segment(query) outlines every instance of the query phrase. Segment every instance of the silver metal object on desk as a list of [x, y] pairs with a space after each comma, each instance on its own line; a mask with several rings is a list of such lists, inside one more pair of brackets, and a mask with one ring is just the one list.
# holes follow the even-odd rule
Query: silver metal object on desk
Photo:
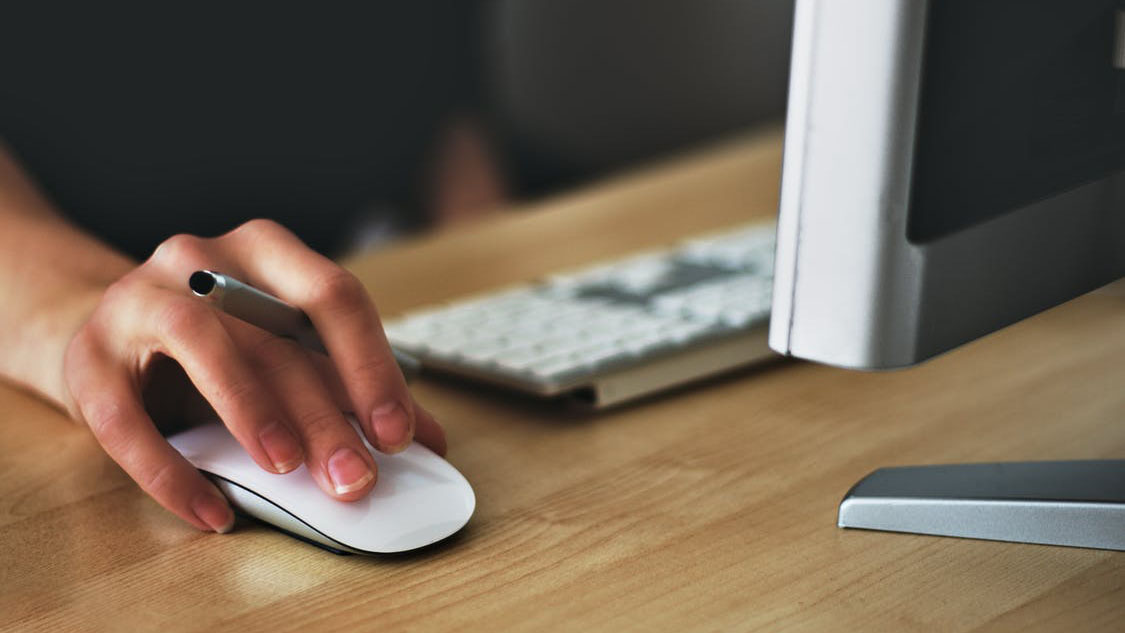
[[839, 505], [838, 525], [842, 527], [1116, 550], [1125, 550], [1125, 460], [1020, 462], [897, 467], [877, 469], [854, 486]]

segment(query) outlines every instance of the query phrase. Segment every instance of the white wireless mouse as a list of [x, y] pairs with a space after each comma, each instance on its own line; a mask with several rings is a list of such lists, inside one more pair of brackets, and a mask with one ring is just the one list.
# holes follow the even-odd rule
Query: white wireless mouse
[[284, 475], [269, 473], [257, 465], [222, 424], [216, 421], [167, 437], [168, 441], [195, 466], [209, 475], [234, 506], [246, 513], [293, 535], [338, 551], [365, 554], [402, 552], [426, 546], [454, 534], [466, 524], [475, 509], [475, 495], [467, 480], [452, 465], [424, 446], [414, 443], [398, 454], [388, 455], [376, 451], [365, 441], [378, 466], [378, 479], [373, 491], [365, 498], [352, 502], [339, 501], [330, 497], [317, 486], [304, 465]]

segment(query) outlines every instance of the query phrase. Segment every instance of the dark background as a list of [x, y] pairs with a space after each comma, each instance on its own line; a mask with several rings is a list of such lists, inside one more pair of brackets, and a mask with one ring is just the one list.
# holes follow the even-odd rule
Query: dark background
[[319, 250], [335, 253], [361, 221], [382, 213], [408, 229], [426, 224], [424, 174], [437, 138], [450, 117], [468, 115], [481, 125], [516, 196], [536, 197], [768, 120], [780, 120], [784, 106], [793, 0], [530, 0], [303, 3], [285, 2], [93, 3], [56, 1], [7, 3], [0, 7], [0, 134], [66, 215], [138, 258], [174, 232], [216, 235], [251, 217], [272, 217], [286, 224]]
[[472, 99], [471, 4], [455, 2], [358, 3], [331, 7], [308, 3], [130, 3], [8, 2], [0, 14], [0, 134], [69, 216], [139, 257], [173, 231], [214, 235], [255, 216], [273, 217], [290, 226], [319, 249], [331, 249], [347, 216], [375, 200], [405, 205], [413, 201], [414, 175], [444, 113]]

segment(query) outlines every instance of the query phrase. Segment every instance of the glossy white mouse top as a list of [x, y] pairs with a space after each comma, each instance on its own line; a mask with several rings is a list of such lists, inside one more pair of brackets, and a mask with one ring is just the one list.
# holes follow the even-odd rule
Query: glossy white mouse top
[[168, 441], [196, 467], [229, 482], [215, 481], [231, 501], [246, 512], [289, 531], [339, 549], [361, 553], [392, 553], [423, 547], [452, 535], [467, 523], [475, 508], [475, 495], [467, 480], [448, 462], [417, 442], [396, 455], [384, 455], [365, 443], [378, 465], [378, 478], [373, 491], [365, 498], [352, 502], [337, 501], [319, 489], [304, 465], [285, 475], [270, 474], [256, 464], [222, 424], [216, 421], [170, 436]]

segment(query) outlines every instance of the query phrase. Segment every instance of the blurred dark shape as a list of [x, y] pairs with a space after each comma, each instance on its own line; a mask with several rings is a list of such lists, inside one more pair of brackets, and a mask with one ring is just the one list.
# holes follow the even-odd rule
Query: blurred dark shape
[[534, 193], [556, 188], [645, 159], [672, 152], [772, 119], [781, 120], [785, 108], [794, 0], [498, 0], [489, 4], [483, 22], [485, 29], [484, 71], [494, 123], [505, 142], [518, 191]]
[[[793, 0], [562, 0], [413, 0], [409, 2], [326, 5], [287, 2], [249, 3], [36, 2], [8, 4], [0, 15], [0, 134], [62, 210], [77, 222], [136, 257], [144, 257], [163, 238], [180, 231], [213, 236], [255, 216], [277, 218], [321, 252], [337, 252], [365, 214], [381, 213], [380, 223], [391, 233], [426, 223], [432, 200], [488, 198], [472, 191], [506, 191], [525, 196], [549, 191], [782, 114]], [[469, 119], [492, 143], [507, 182], [499, 186], [469, 182], [469, 196], [435, 187], [429, 167], [450, 121]]]
[[85, 3], [76, 1], [7, 3], [0, 15], [0, 133], [61, 208], [73, 219], [139, 258], [174, 231], [213, 236], [256, 216], [272, 217], [284, 223], [320, 251], [333, 251], [362, 208], [376, 202], [406, 209], [417, 206], [417, 176], [444, 116], [468, 102], [476, 63], [469, 54], [476, 6], [456, 1], [366, 2], [328, 5], [300, 2]]

